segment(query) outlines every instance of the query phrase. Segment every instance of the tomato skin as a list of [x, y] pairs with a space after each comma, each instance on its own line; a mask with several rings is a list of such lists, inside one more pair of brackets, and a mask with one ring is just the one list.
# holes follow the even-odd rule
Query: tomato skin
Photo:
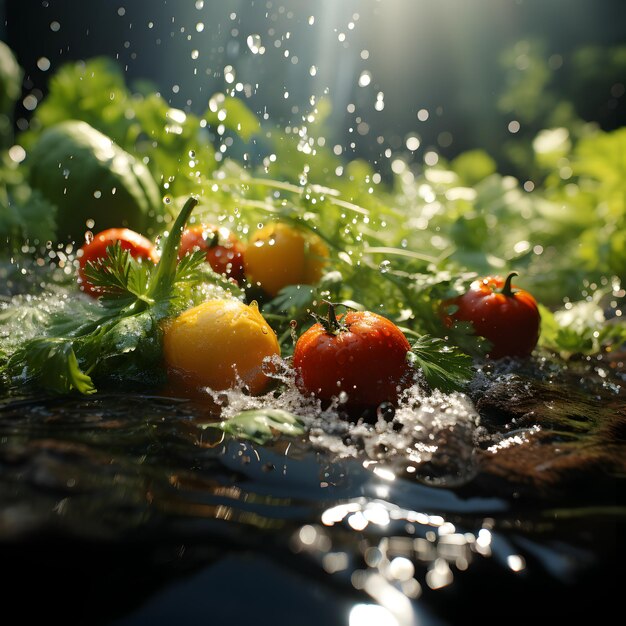
[[273, 297], [285, 286], [300, 284], [315, 284], [320, 280], [329, 255], [328, 248], [321, 238], [312, 232], [298, 229], [288, 224], [279, 222], [266, 225], [252, 234], [246, 248], [245, 263], [245, 274], [252, 284], [258, 283], [267, 294]]
[[458, 308], [454, 311], [444, 314], [444, 323], [450, 328], [455, 321], [471, 321], [476, 335], [486, 338], [493, 344], [487, 356], [496, 359], [508, 356], [515, 357], [526, 357], [530, 355], [538, 342], [540, 331], [540, 315], [535, 298], [528, 292], [511, 285], [512, 293], [504, 293], [506, 281], [500, 276], [486, 276], [473, 282], [466, 293], [443, 304], [445, 309]]
[[224, 390], [236, 387], [242, 381], [252, 395], [260, 393], [266, 388], [270, 380], [263, 371], [263, 359], [280, 354], [280, 347], [276, 336], [259, 311], [255, 302], [247, 305], [236, 299], [216, 299], [207, 301], [182, 313], [164, 325], [163, 343], [165, 364], [172, 379], [192, 389], [208, 387], [214, 390]]
[[88, 262], [94, 262], [106, 256], [107, 248], [119, 241], [122, 248], [129, 251], [134, 258], [148, 260], [154, 263], [158, 263], [159, 257], [157, 249], [151, 241], [139, 233], [127, 228], [111, 228], [100, 232], [94, 236], [92, 240], [83, 244], [77, 255], [79, 263], [78, 274], [78, 282], [81, 290], [90, 295], [97, 298], [100, 292], [85, 276], [85, 269]]
[[243, 243], [228, 229], [211, 224], [204, 223], [188, 227], [182, 234], [178, 256], [180, 260], [184, 255], [197, 250], [206, 251], [206, 259], [214, 271], [233, 279], [238, 283], [244, 280], [244, 256], [245, 248]]
[[327, 331], [321, 323], [316, 323], [299, 337], [296, 343], [293, 356], [293, 365], [297, 373], [296, 383], [301, 393], [314, 395], [322, 400], [330, 400], [341, 392], [348, 393], [347, 407], [365, 407], [376, 406], [384, 402], [396, 402], [400, 391], [411, 383], [411, 368], [407, 361], [407, 354], [410, 350], [410, 344], [400, 329], [388, 319], [372, 312], [351, 311], [337, 320], [346, 328], [333, 333]]

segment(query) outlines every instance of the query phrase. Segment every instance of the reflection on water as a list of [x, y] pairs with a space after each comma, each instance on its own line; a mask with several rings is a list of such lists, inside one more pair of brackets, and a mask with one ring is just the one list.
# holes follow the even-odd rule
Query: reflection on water
[[[98, 623], [142, 624], [157, 610], [167, 612], [160, 587], [175, 607], [183, 595], [206, 593], [217, 602], [238, 602], [214, 577], [235, 553], [248, 555], [263, 593], [271, 593], [267, 562], [277, 564], [276, 581], [296, 576], [291, 601], [317, 606], [303, 623], [412, 625], [457, 623], [459, 615], [475, 618], [484, 604], [508, 605], [523, 592], [558, 605], [560, 616], [572, 613], [571, 598], [580, 592], [610, 604], [617, 581], [610, 573], [619, 565], [615, 538], [624, 528], [626, 509], [618, 491], [624, 459], [620, 425], [624, 415], [623, 394], [590, 379], [574, 385], [563, 371], [538, 364], [510, 372], [506, 364], [482, 372], [470, 396], [426, 394], [415, 389], [395, 412], [381, 411], [370, 420], [346, 421], [335, 407], [316, 413], [301, 404], [298, 411], [309, 418], [307, 435], [299, 439], [281, 438], [267, 446], [221, 437], [203, 427], [216, 418], [214, 403], [152, 395], [103, 393], [91, 398], [5, 398], [0, 405], [0, 540], [7, 567], [26, 568], [22, 555], [43, 540], [51, 553], [48, 567], [60, 568], [70, 553], [77, 564], [63, 574], [80, 587], [77, 573], [86, 567], [104, 593], [103, 578], [119, 581], [114, 601]], [[232, 395], [220, 399], [224, 416], [264, 400]], [[123, 591], [130, 575], [143, 577], [146, 585], [141, 594]], [[255, 621], [260, 625], [286, 619], [287, 603], [279, 617], [268, 608]], [[324, 589], [332, 590], [333, 618], [322, 610]], [[209, 591], [198, 588], [206, 574], [213, 582]], [[115, 562], [102, 555], [117, 546]], [[48, 575], [49, 593], [60, 591]], [[531, 608], [522, 605], [517, 611], [525, 615]], [[187, 624], [197, 623], [188, 611]], [[237, 594], [253, 593], [246, 587]]]

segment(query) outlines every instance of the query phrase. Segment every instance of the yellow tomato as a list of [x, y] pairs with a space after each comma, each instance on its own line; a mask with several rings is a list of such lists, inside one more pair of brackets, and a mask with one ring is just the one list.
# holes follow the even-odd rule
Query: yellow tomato
[[169, 371], [176, 380], [184, 380], [196, 387], [205, 386], [219, 391], [235, 387], [243, 383], [252, 395], [263, 391], [270, 380], [263, 372], [263, 362], [265, 358], [280, 354], [280, 349], [276, 335], [260, 313], [255, 301], [249, 306], [235, 299], [217, 299], [205, 302], [184, 312], [169, 322], [164, 329], [164, 358]]
[[284, 286], [299, 284], [316, 284], [321, 277], [323, 270], [329, 256], [329, 250], [321, 238], [312, 232], [298, 229], [285, 223], [271, 223], [253, 233], [249, 241], [244, 259], [246, 276], [252, 284], [259, 284], [263, 290], [271, 296], [275, 296]]

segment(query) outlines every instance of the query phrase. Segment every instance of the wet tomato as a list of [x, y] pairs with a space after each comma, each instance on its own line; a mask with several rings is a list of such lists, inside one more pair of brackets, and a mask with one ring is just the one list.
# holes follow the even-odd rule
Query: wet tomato
[[231, 231], [226, 228], [210, 224], [199, 224], [186, 228], [182, 234], [178, 255], [180, 260], [185, 254], [198, 250], [206, 251], [206, 259], [214, 271], [234, 280], [239, 283], [244, 279], [244, 245]]
[[259, 311], [255, 303], [247, 305], [235, 299], [216, 299], [205, 302], [182, 313], [164, 325], [164, 360], [171, 378], [192, 388], [209, 387], [214, 390], [223, 390], [243, 385], [252, 394], [258, 394], [265, 389], [270, 380], [264, 371], [264, 359], [281, 353], [276, 335]]
[[330, 400], [343, 392], [347, 395], [346, 407], [376, 407], [384, 402], [396, 402], [400, 391], [411, 383], [412, 371], [407, 361], [407, 354], [410, 350], [410, 344], [400, 329], [388, 319], [372, 312], [350, 311], [345, 316], [335, 317], [334, 309], [331, 304], [328, 317], [319, 321], [301, 335], [296, 343], [292, 363], [297, 373], [296, 382], [301, 393], [314, 395], [322, 400]]
[[467, 292], [456, 298], [444, 303], [444, 321], [450, 328], [455, 321], [466, 321], [472, 323], [475, 334], [488, 339], [492, 346], [487, 356], [495, 359], [507, 356], [516, 357], [525, 357], [530, 355], [537, 344], [540, 332], [540, 315], [536, 300], [530, 293], [514, 286], [511, 281], [517, 275], [514, 271], [505, 279], [499, 276], [488, 276], [474, 281]]
[[96, 234], [91, 241], [87, 241], [79, 250], [77, 256], [79, 264], [78, 273], [78, 282], [81, 290], [95, 297], [99, 296], [99, 290], [86, 278], [85, 269], [88, 262], [94, 262], [106, 256], [107, 248], [117, 242], [135, 258], [141, 260], [148, 260], [156, 264], [159, 259], [158, 251], [151, 241], [139, 233], [127, 228], [110, 228]]
[[286, 223], [271, 223], [256, 231], [249, 240], [245, 257], [245, 273], [251, 284], [257, 284], [268, 294], [273, 297], [285, 286], [300, 284], [315, 284], [320, 280], [329, 255], [328, 247], [319, 236], [310, 231], [296, 228]]

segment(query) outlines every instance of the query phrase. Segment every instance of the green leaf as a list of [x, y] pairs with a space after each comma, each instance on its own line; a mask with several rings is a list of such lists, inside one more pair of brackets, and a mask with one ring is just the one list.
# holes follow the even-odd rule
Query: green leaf
[[472, 357], [461, 352], [457, 348], [449, 346], [443, 339], [423, 336], [415, 340], [407, 357], [412, 366], [420, 369], [429, 385], [442, 391], [449, 392], [462, 390], [474, 374]]
[[280, 409], [265, 408], [244, 411], [226, 420], [216, 423], [204, 425], [204, 428], [211, 428], [218, 429], [228, 435], [238, 438], [247, 439], [262, 445], [276, 439], [278, 434], [282, 434], [293, 437], [305, 434], [305, 425], [301, 418], [287, 411]]
[[565, 308], [552, 312], [544, 306], [539, 305], [541, 317], [541, 334], [539, 342], [542, 347], [558, 353], [564, 358], [568, 358], [575, 354], [589, 355], [599, 352], [601, 348], [610, 344], [622, 345], [626, 339], [626, 323], [616, 320], [612, 324], [608, 325], [600, 302], [605, 292], [600, 290], [588, 301], [582, 301], [572, 304], [569, 308]]
[[492, 157], [482, 150], [470, 150], [459, 154], [451, 163], [451, 168], [459, 177], [463, 184], [474, 185], [492, 174], [496, 172], [496, 163]]
[[209, 108], [205, 114], [205, 117], [208, 123], [216, 127], [222, 124], [228, 129], [233, 131], [244, 141], [249, 141], [252, 136], [260, 131], [260, 127], [259, 122], [255, 114], [247, 107], [243, 101], [237, 98], [226, 96], [220, 92], [212, 96], [209, 102]]
[[133, 300], [144, 297], [147, 292], [151, 269], [150, 265], [134, 258], [129, 250], [122, 248], [121, 241], [117, 241], [113, 244], [106, 247], [106, 255], [86, 264], [84, 272], [86, 277], [98, 290], [104, 297], [115, 299], [123, 298]]
[[155, 329], [155, 322], [148, 310], [140, 314], [122, 318], [113, 325], [104, 335], [100, 344], [100, 348], [103, 355], [107, 358], [131, 352], [138, 350], [147, 337], [151, 335]]
[[175, 283], [183, 282], [187, 283], [197, 282], [203, 280], [206, 275], [203, 271], [206, 261], [206, 252], [202, 250], [198, 250], [188, 254], [184, 255], [177, 264], [176, 268]]
[[124, 83], [124, 75], [119, 64], [112, 59], [103, 57], [82, 61], [67, 63], [59, 68], [50, 79], [49, 93], [36, 109], [32, 126], [36, 130], [28, 132], [22, 136], [26, 148], [30, 147], [39, 131], [66, 120], [82, 120], [108, 136], [125, 149], [131, 149], [132, 145], [127, 140], [133, 121], [129, 118], [128, 113], [131, 102], [131, 96]]
[[12, 140], [13, 130], [13, 114], [14, 106], [20, 96], [22, 87], [22, 70], [18, 63], [16, 58], [12, 51], [4, 42], [0, 41], [0, 143], [4, 146], [9, 146]]
[[281, 289], [279, 292], [267, 305], [270, 310], [284, 312], [306, 309], [310, 307], [317, 294], [316, 289], [310, 285], [290, 285]]
[[47, 390], [65, 394], [75, 390], [83, 394], [93, 394], [96, 390], [90, 376], [81, 370], [71, 340], [54, 338], [37, 338], [29, 341], [9, 359], [8, 367], [9, 371], [22, 370], [21, 374], [26, 381], [36, 382]]

